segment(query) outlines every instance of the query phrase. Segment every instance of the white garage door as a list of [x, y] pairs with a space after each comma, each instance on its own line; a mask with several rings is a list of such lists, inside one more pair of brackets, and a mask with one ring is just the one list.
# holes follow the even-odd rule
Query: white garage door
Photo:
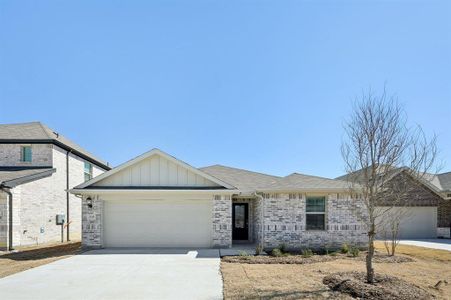
[[211, 219], [212, 207], [211, 200], [124, 200], [116, 201], [110, 200], [105, 202], [104, 211], [104, 243], [106, 247], [210, 247], [212, 227]]
[[[402, 208], [403, 212], [400, 214], [395, 214], [401, 209], [392, 209], [394, 215], [401, 215], [400, 234], [400, 238], [405, 239], [417, 239], [432, 238], [436, 238], [437, 234], [437, 207], [409, 207], [407, 208]], [[379, 234], [379, 238], [383, 238], [381, 234]]]

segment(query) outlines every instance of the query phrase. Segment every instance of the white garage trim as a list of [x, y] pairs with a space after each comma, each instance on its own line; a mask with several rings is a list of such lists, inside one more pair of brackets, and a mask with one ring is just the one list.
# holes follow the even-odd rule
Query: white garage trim
[[138, 200], [134, 199], [120, 200], [109, 200], [104, 202], [104, 227], [103, 238], [105, 247], [211, 247], [212, 243], [212, 203], [211, 199], [180, 199]]

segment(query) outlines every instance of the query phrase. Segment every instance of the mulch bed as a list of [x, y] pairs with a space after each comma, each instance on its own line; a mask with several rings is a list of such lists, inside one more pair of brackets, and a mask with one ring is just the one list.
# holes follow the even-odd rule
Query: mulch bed
[[418, 300], [427, 299], [431, 299], [433, 296], [420, 288], [403, 280], [392, 276], [376, 274], [375, 277], [375, 284], [370, 284], [366, 283], [366, 274], [363, 272], [342, 272], [325, 276], [322, 282], [332, 290], [336, 291], [360, 298], [374, 300], [378, 299], [389, 300], [408, 300], [413, 299]]
[[[253, 256], [249, 255], [239, 256], [226, 256], [222, 258], [222, 262], [233, 263], [258, 264], [304, 264], [319, 263], [324, 262], [333, 261], [337, 259], [352, 259], [365, 261], [366, 257], [365, 252], [357, 257], [353, 257], [346, 254], [336, 253], [334, 256], [330, 255], [314, 255], [310, 257], [305, 257], [301, 255], [287, 255], [279, 257], [276, 257], [268, 255]], [[373, 260], [374, 263], [399, 263], [414, 262], [415, 260], [409, 257], [405, 256], [390, 256], [383, 254], [379, 253], [375, 253]]]
[[222, 258], [222, 262], [235, 263], [258, 264], [307, 264], [323, 262], [332, 261], [341, 257], [337, 256], [316, 255], [309, 257], [304, 257], [300, 255], [289, 255], [287, 256], [276, 257], [270, 256], [227, 256]]

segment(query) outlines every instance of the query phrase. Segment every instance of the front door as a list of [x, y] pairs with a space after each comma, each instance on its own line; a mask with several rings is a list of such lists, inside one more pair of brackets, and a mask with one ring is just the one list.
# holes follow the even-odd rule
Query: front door
[[233, 224], [232, 237], [233, 240], [248, 240], [248, 204], [246, 203], [234, 203], [232, 209], [233, 207], [232, 214], [232, 220]]

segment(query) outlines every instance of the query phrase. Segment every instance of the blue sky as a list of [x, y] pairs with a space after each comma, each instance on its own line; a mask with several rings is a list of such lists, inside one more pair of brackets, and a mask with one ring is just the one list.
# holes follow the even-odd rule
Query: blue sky
[[396, 94], [405, 108], [412, 123], [422, 125], [427, 134], [438, 134], [441, 158], [447, 162], [444, 172], [451, 169], [451, 3], [445, 1], [144, 1], [0, 1], [0, 124], [40, 120], [115, 166], [156, 146], [197, 167], [218, 163], [284, 176], [294, 171], [333, 178], [343, 173], [340, 145], [343, 134], [342, 124], [350, 112], [352, 100], [368, 87], [381, 91], [386, 82], [388, 92]]

